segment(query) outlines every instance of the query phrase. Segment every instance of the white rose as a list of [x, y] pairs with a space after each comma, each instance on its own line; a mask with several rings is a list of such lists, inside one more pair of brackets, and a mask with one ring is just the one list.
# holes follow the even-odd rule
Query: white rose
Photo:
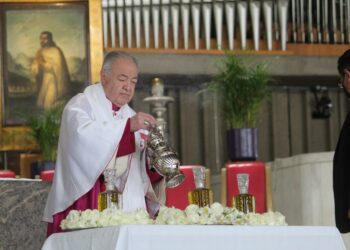
[[71, 210], [67, 216], [66, 219], [71, 220], [76, 220], [80, 218], [81, 212], [77, 210]]
[[219, 221], [216, 216], [211, 216], [207, 218], [207, 223], [205, 224], [211, 225], [215, 224], [219, 224]]
[[189, 224], [189, 223], [186, 216], [185, 215], [184, 213], [183, 215], [178, 218], [177, 217], [178, 224], [183, 225]]
[[136, 211], [135, 218], [135, 224], [152, 224], [152, 220], [149, 216], [149, 215], [146, 210], [142, 209], [140, 209]]
[[202, 216], [209, 216], [209, 215], [211, 212], [210, 207], [206, 206], [204, 207], [200, 207], [198, 211], [198, 213]]
[[259, 219], [258, 220], [258, 215], [253, 213], [247, 213], [249, 214], [245, 214], [243, 217], [245, 224], [252, 225], [259, 225], [258, 221]]
[[266, 225], [287, 225], [285, 218], [281, 213], [277, 212], [269, 212], [264, 214]]
[[104, 227], [108, 226], [109, 220], [110, 222], [109, 218], [104, 217], [100, 216], [99, 220], [97, 222], [97, 226], [100, 227]]
[[209, 218], [207, 215], [204, 214], [200, 216], [199, 219], [199, 224], [206, 225], [204, 224], [208, 224]]
[[186, 217], [184, 212], [181, 210], [174, 208], [161, 207], [155, 222], [157, 224], [183, 224], [187, 223]]
[[186, 207], [185, 212], [186, 214], [191, 213], [198, 213], [199, 206], [195, 204], [190, 204], [190, 205]]
[[85, 226], [88, 227], [96, 227], [98, 223], [97, 223], [99, 219], [100, 215], [99, 211], [97, 210], [93, 210], [87, 209], [81, 213], [80, 220], [84, 221]]
[[210, 206], [211, 212], [211, 213], [215, 215], [219, 215], [223, 214], [224, 210], [223, 206], [220, 203], [216, 202], [214, 203]]
[[199, 224], [200, 219], [200, 215], [197, 213], [191, 213], [187, 214], [186, 212], [188, 222], [190, 223], [188, 224]]
[[285, 216], [278, 212], [275, 212], [275, 215], [276, 225], [281, 225], [285, 226], [288, 225], [286, 221], [286, 220]]
[[81, 212], [76, 210], [71, 210], [73, 211], [70, 211], [66, 218], [63, 220], [62, 221], [60, 225], [63, 230], [68, 229], [79, 228], [80, 224], [81, 224], [80, 221]]
[[68, 229], [68, 225], [67, 220], [62, 220], [60, 224], [60, 227], [64, 230]]

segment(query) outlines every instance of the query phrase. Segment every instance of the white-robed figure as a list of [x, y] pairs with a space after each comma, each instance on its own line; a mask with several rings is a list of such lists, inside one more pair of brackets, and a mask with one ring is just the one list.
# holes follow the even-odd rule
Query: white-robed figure
[[53, 36], [51, 32], [47, 31], [43, 31], [40, 35], [40, 42], [41, 48], [37, 52], [32, 64], [31, 69], [34, 75], [35, 74], [39, 89], [37, 100], [37, 106], [41, 108], [46, 109], [50, 108], [55, 102], [63, 97], [68, 93], [68, 89], [70, 84], [70, 79], [69, 72], [66, 60], [63, 52], [56, 44], [53, 40]]
[[107, 168], [117, 168], [118, 180], [116, 184], [118, 191], [122, 192], [122, 203], [124, 211], [131, 211], [141, 208], [147, 209], [151, 216], [154, 216], [165, 199], [165, 180], [156, 173], [149, 171], [146, 165], [146, 142], [147, 126], [156, 124], [156, 120], [152, 115], [140, 112], [136, 113], [127, 105], [133, 97], [138, 76], [138, 68], [136, 60], [130, 55], [124, 52], [113, 51], [107, 54], [104, 60], [100, 75], [101, 82], [87, 87], [84, 92], [77, 95], [69, 101], [63, 111], [54, 180], [46, 204], [43, 220], [48, 222], [48, 236], [53, 233], [61, 231], [60, 223], [72, 209], [84, 210], [97, 208], [97, 201], [98, 193], [104, 189], [103, 171]]

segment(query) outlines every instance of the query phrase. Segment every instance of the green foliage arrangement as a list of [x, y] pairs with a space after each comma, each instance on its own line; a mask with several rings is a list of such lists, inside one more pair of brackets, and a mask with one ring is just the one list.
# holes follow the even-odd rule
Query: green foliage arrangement
[[59, 101], [47, 110], [43, 110], [40, 114], [31, 115], [26, 118], [26, 124], [31, 130], [29, 135], [35, 140], [38, 145], [41, 152], [42, 158], [45, 161], [55, 161], [57, 156], [57, 151], [59, 135], [60, 125], [62, 112], [66, 102], [64, 101]]
[[226, 57], [223, 61], [218, 74], [214, 76], [212, 80], [206, 85], [206, 89], [217, 92], [221, 97], [223, 104], [225, 120], [227, 129], [238, 128], [251, 128], [256, 126], [257, 118], [257, 113], [261, 104], [270, 93], [268, 86], [268, 84], [270, 77], [266, 68], [265, 65], [259, 64], [255, 66], [249, 65], [242, 59], [228, 53]]

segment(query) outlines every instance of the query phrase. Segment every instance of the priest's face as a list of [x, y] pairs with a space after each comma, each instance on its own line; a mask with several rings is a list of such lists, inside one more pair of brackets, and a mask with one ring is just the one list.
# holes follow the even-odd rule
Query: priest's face
[[111, 65], [110, 70], [101, 71], [101, 80], [106, 96], [111, 102], [120, 107], [130, 102], [133, 97], [138, 77], [138, 71], [137, 67], [133, 61], [127, 58], [117, 58]]

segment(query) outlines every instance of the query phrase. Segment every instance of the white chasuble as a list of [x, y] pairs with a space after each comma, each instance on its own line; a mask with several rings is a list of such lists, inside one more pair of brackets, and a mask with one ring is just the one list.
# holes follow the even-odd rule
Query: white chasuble
[[[112, 111], [112, 104], [106, 97], [101, 83], [87, 86], [84, 92], [77, 95], [70, 100], [63, 111], [54, 180], [48, 197], [44, 213], [43, 220], [51, 223], [55, 214], [65, 210], [93, 187], [99, 177], [107, 166], [113, 164], [118, 165], [118, 158], [115, 162], [115, 156], [128, 119], [136, 114], [128, 105], [124, 105], [115, 115]], [[135, 133], [136, 151], [127, 156], [127, 165], [123, 164], [124, 168], [117, 172], [120, 176], [115, 184], [118, 190], [123, 193], [123, 210], [130, 211], [140, 208], [147, 208], [151, 216], [155, 214], [159, 208], [159, 202], [156, 195], [164, 196], [165, 192], [165, 184], [163, 180], [159, 185], [161, 192], [157, 195], [155, 194], [146, 172], [145, 163], [145, 143], [140, 134], [146, 131], [139, 131]]]

